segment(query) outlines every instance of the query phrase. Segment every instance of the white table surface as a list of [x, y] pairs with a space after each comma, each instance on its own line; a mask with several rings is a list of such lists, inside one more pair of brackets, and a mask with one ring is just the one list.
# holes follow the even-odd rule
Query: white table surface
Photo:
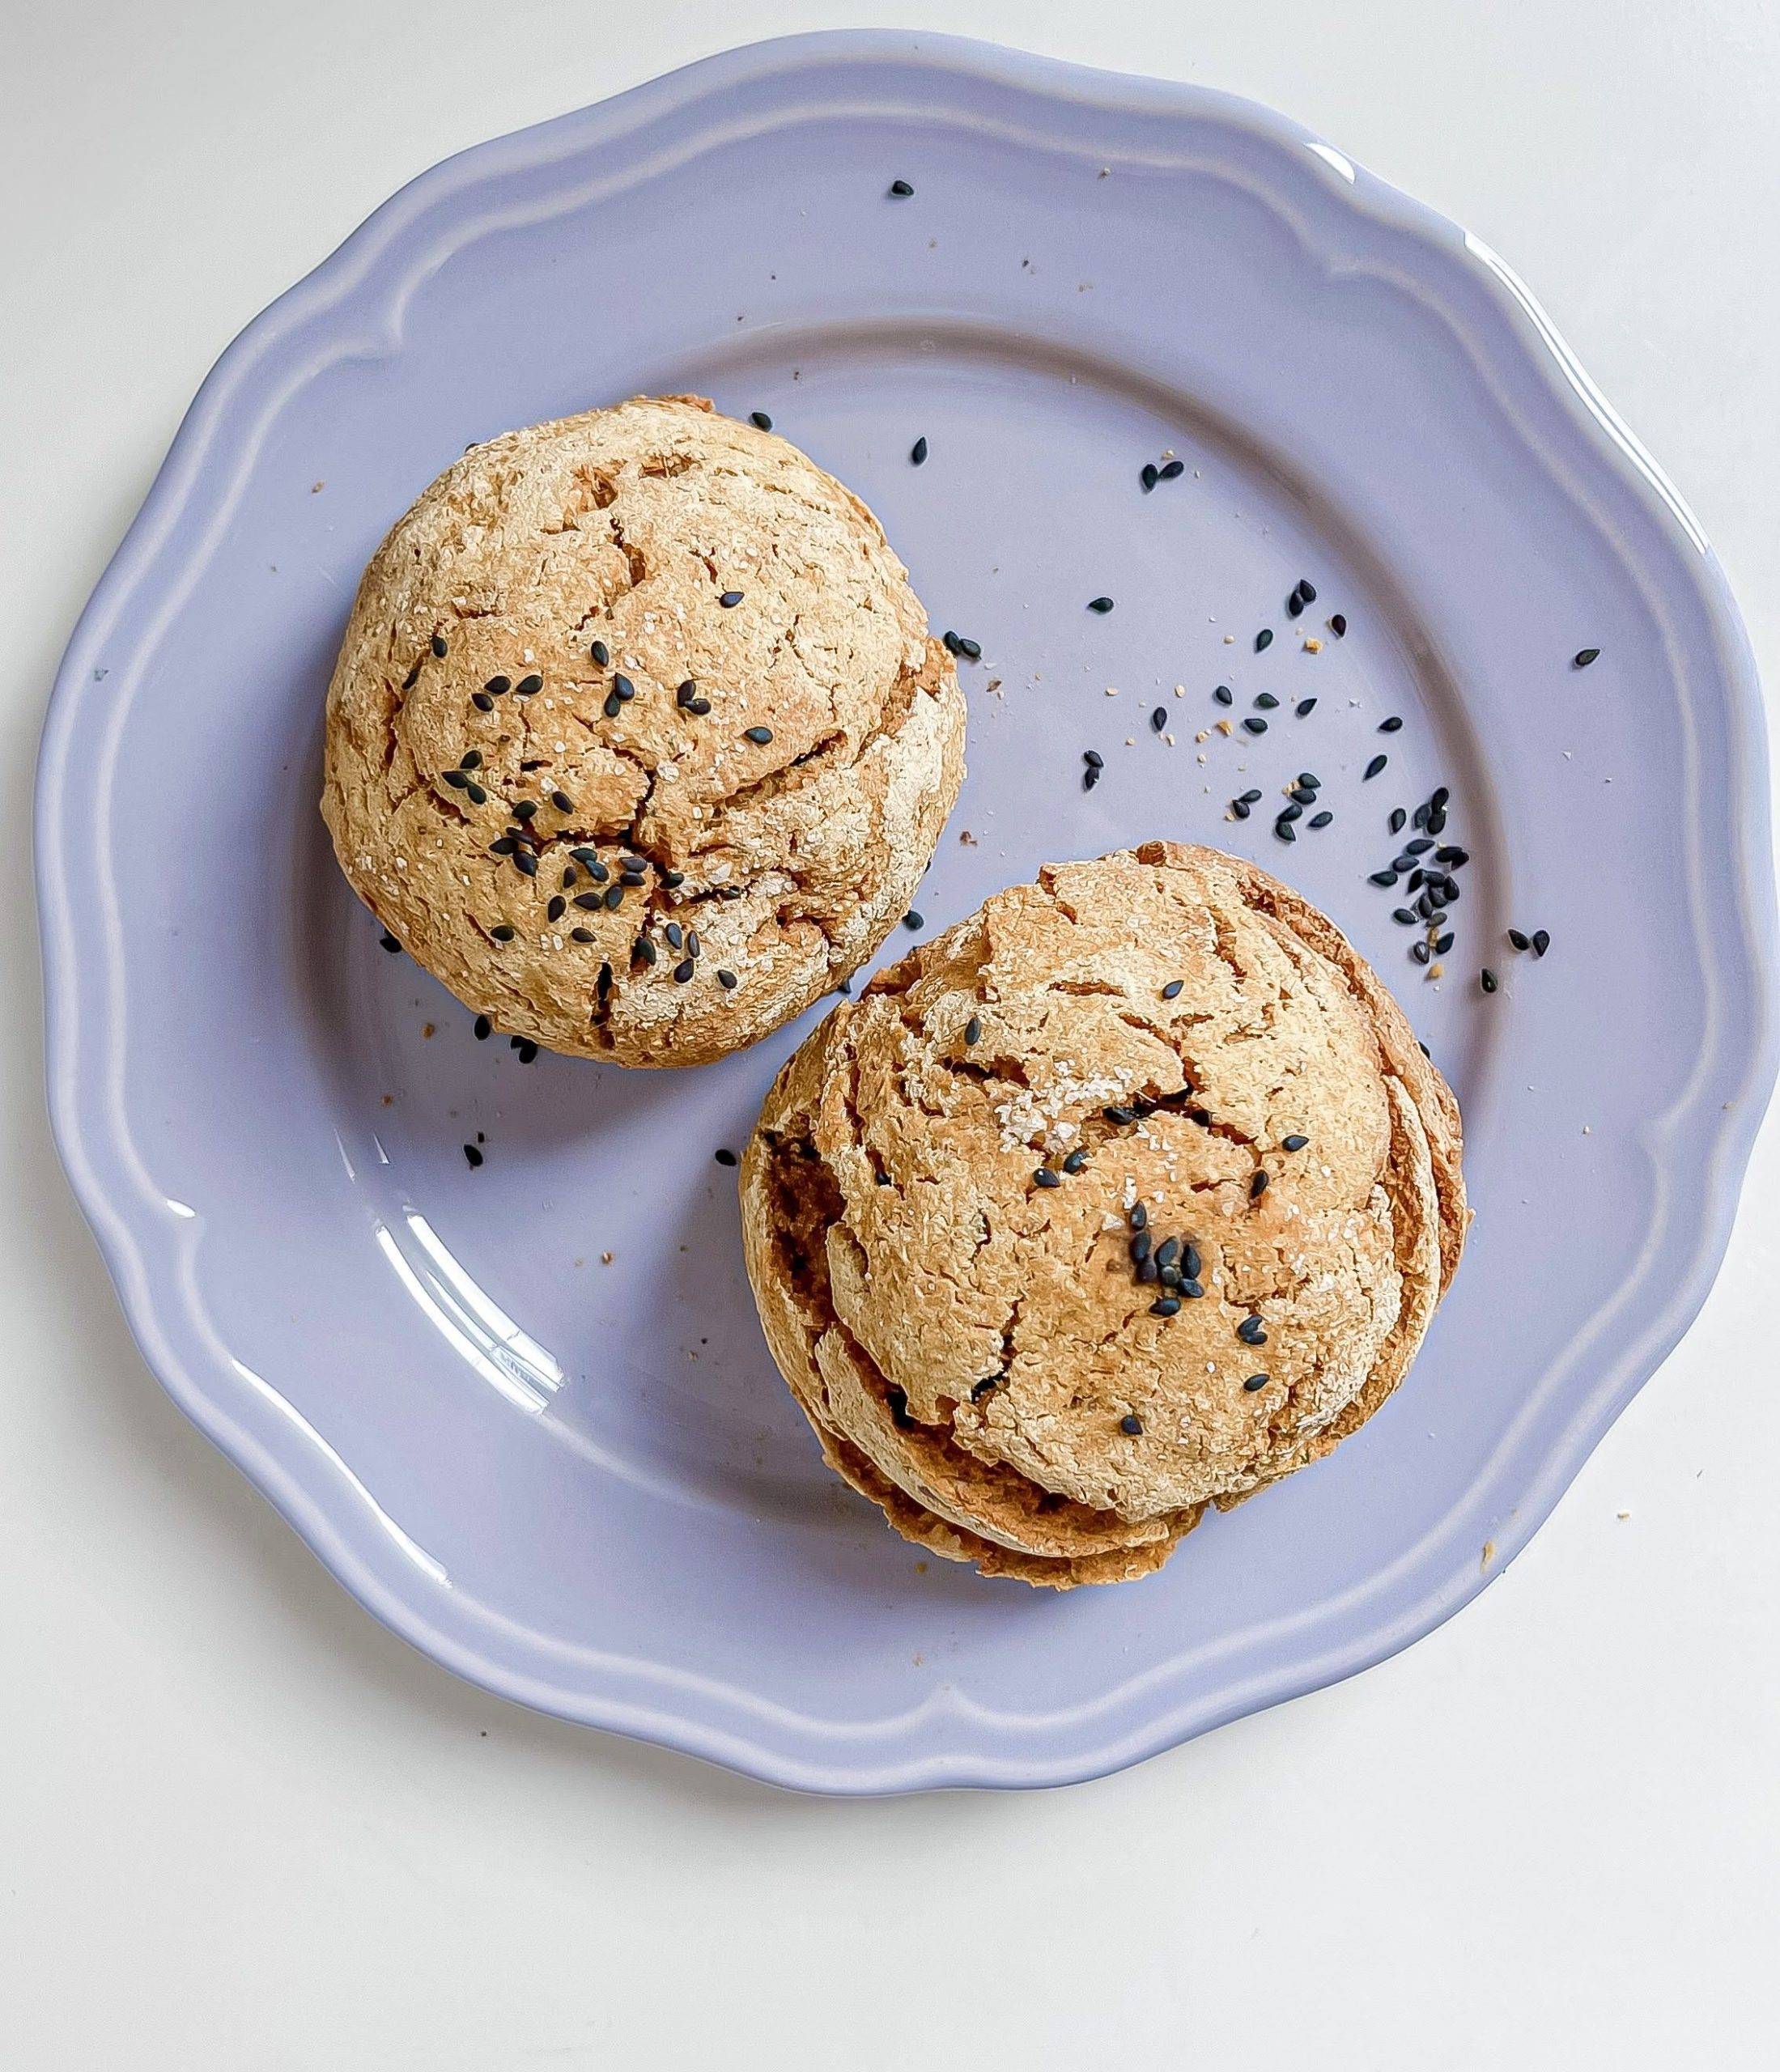
[[165, 0], [0, 6], [0, 699], [6, 812], [0, 1238], [9, 1351], [0, 1364], [0, 2062], [26, 2072], [283, 2068], [973, 2066], [1145, 2058], [1236, 2068], [1739, 2067], [1780, 2063], [1774, 1968], [1780, 1830], [1780, 1529], [1766, 1463], [1780, 1453], [1780, 1132], [1767, 1131], [1718, 1287], [1684, 1344], [1614, 1429], [1528, 1552], [1459, 1618], [1389, 1665], [1098, 1785], [1051, 1794], [837, 1805], [799, 1798], [524, 1713], [462, 1685], [376, 1627], [164, 1399], [135, 1354], [54, 1160], [45, 1121], [28, 822], [36, 732], [58, 652], [207, 366], [238, 329], [406, 178], [458, 146], [593, 99], [730, 41], [853, 21], [933, 26], [1237, 89], [1281, 107], [1507, 254], [1701, 514], [1738, 588], [1769, 681], [1778, 684], [1780, 37], [1774, 0], [948, 0], [948, 4], [578, 0]]

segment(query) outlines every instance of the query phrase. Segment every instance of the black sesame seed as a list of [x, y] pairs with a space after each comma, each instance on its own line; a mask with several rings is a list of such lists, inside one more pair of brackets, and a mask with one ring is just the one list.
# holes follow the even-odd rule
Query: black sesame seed
[[1307, 824], [1311, 829], [1319, 830], [1332, 823], [1334, 817], [1332, 811], [1325, 809], [1316, 813], [1311, 817]]
[[386, 930], [380, 936], [380, 945], [387, 953], [399, 953], [402, 947], [400, 942], [392, 933]]
[[1035, 1184], [1041, 1188], [1050, 1189], [1058, 1187], [1061, 1183], [1061, 1175], [1049, 1168], [1041, 1167], [1034, 1170], [1033, 1178]]
[[608, 911], [616, 911], [621, 904], [624, 895], [625, 886], [620, 883], [610, 885], [603, 895], [603, 904]]
[[[1146, 1229], [1148, 1220], [1147, 1208], [1143, 1203], [1138, 1203], [1132, 1207], [1129, 1213], [1128, 1220], [1131, 1228], [1137, 1232]], [[1128, 1121], [1134, 1119], [1128, 1111], [1120, 1110], [1123, 1119]]]
[[573, 903], [576, 907], [586, 911], [597, 911], [604, 906], [604, 895], [591, 892], [576, 895]]
[[542, 687], [542, 677], [536, 673], [526, 675], [514, 687], [516, 694], [521, 697], [529, 697], [536, 694]]
[[1168, 715], [1166, 707], [1159, 705], [1152, 710], [1150, 724], [1153, 731], [1160, 734], [1166, 724]]
[[1430, 813], [1437, 812], [1445, 808], [1450, 801], [1451, 795], [1449, 788], [1444, 786], [1439, 786], [1431, 793], [1428, 803]]
[[1296, 1153], [1304, 1149], [1309, 1142], [1308, 1136], [1300, 1133], [1294, 1133], [1283, 1138], [1281, 1141], [1283, 1149], [1289, 1153]]
[[1412, 857], [1417, 857], [1424, 855], [1435, 847], [1432, 838], [1425, 836], [1417, 836], [1404, 844], [1404, 853]]
[[1363, 781], [1369, 781], [1382, 772], [1387, 765], [1388, 757], [1381, 753], [1370, 759], [1363, 774]]
[[1140, 478], [1142, 489], [1146, 493], [1153, 489], [1159, 478], [1159, 470], [1153, 463], [1145, 463], [1141, 469]]
[[948, 630], [941, 635], [941, 643], [947, 651], [955, 656], [959, 652], [959, 639], [954, 631]]
[[1480, 973], [1480, 983], [1484, 994], [1493, 994], [1497, 989], [1497, 982], [1495, 974], [1488, 967], [1483, 967]]
[[739, 983], [738, 977], [733, 970], [720, 966], [716, 973], [720, 984], [726, 991], [734, 990]]
[[1548, 932], [1542, 928], [1535, 932], [1531, 937], [1531, 947], [1536, 957], [1543, 958], [1549, 948], [1551, 937]]
[[1258, 788], [1252, 788], [1240, 796], [1240, 803], [1251, 805], [1260, 801], [1263, 796], [1262, 791]]
[[488, 794], [480, 784], [473, 782], [465, 786], [465, 795], [471, 804], [478, 806], [485, 805], [487, 801]]
[[405, 692], [412, 689], [418, 680], [421, 665], [418, 661], [410, 670], [402, 681], [401, 688]]
[[1102, 616], [1109, 613], [1114, 609], [1114, 601], [1111, 597], [1102, 595], [1090, 600], [1087, 609]]
[[1128, 1436], [1140, 1436], [1144, 1429], [1141, 1418], [1133, 1413], [1127, 1413], [1120, 1419], [1120, 1430]]
[[1165, 462], [1158, 470], [1159, 478], [1165, 481], [1176, 479], [1184, 472], [1185, 462], [1177, 458]]
[[927, 438], [924, 435], [917, 438], [910, 452], [910, 460], [912, 465], [918, 466], [924, 463], [928, 455], [928, 443]]
[[726, 591], [720, 595], [718, 601], [720, 607], [726, 609], [732, 609], [739, 605], [745, 593], [737, 591]]
[[1213, 702], [1227, 707], [1234, 703], [1234, 692], [1229, 686], [1220, 684], [1213, 691]]
[[1151, 1305], [1151, 1313], [1159, 1317], [1169, 1318], [1178, 1314], [1183, 1305], [1178, 1294], [1170, 1293], [1160, 1297]]
[[1083, 791], [1091, 791], [1099, 781], [1102, 773], [1099, 765], [1091, 765], [1084, 770], [1082, 784]]
[[1171, 1000], [1179, 996], [1183, 989], [1183, 980], [1176, 979], [1170, 982], [1162, 988], [1162, 998], [1166, 1000]]
[[1412, 925], [1417, 923], [1420, 918], [1412, 907], [1403, 906], [1393, 911], [1392, 919], [1400, 925]]
[[1230, 810], [1234, 817], [1239, 820], [1245, 820], [1251, 817], [1251, 805], [1243, 799], [1234, 799], [1230, 803]]
[[924, 916], [916, 910], [911, 909], [903, 915], [903, 924], [912, 932], [920, 930], [924, 924]]
[[477, 1041], [486, 1041], [492, 1032], [492, 1023], [486, 1014], [478, 1014], [473, 1024], [473, 1034]]
[[1295, 587], [1286, 599], [1285, 609], [1288, 616], [1294, 618], [1301, 614], [1304, 607], [1304, 602], [1300, 590]]
[[1410, 953], [1413, 959], [1419, 965], [1426, 965], [1430, 962], [1432, 954], [1431, 945], [1425, 940], [1416, 942], [1411, 945]]
[[972, 1385], [970, 1393], [972, 1402], [979, 1402], [999, 1385], [1001, 1378], [1000, 1375], [991, 1375], [981, 1378]]
[[484, 1164], [484, 1154], [474, 1144], [466, 1142], [462, 1147], [466, 1161], [470, 1169], [474, 1170]]
[[981, 658], [982, 651], [980, 643], [973, 639], [966, 636], [958, 636], [957, 644], [958, 652], [966, 660], [976, 660]]
[[1507, 939], [1514, 950], [1524, 952], [1531, 947], [1531, 937], [1519, 928], [1511, 927], [1506, 932]]
[[639, 936], [633, 945], [632, 955], [648, 967], [653, 967], [657, 961], [657, 953], [652, 942], [645, 936]]
[[1283, 815], [1276, 819], [1273, 830], [1277, 837], [1283, 842], [1294, 843], [1297, 838], [1294, 826]]
[[695, 968], [692, 959], [687, 958], [683, 960], [674, 967], [672, 975], [676, 983], [685, 983], [690, 981], [694, 975]]
[[1265, 1192], [1269, 1183], [1270, 1176], [1265, 1168], [1260, 1168], [1256, 1170], [1251, 1181], [1249, 1192], [1251, 1199], [1257, 1199]]
[[772, 419], [767, 413], [758, 410], [750, 412], [750, 422], [757, 427], [766, 432], [772, 430]]
[[1389, 817], [1388, 830], [1393, 834], [1399, 834], [1406, 823], [1407, 816], [1402, 808], [1393, 809]]
[[773, 733], [771, 728], [763, 725], [759, 725], [745, 729], [745, 738], [754, 744], [763, 745], [770, 743], [773, 738]]
[[1087, 1162], [1087, 1153], [1085, 1149], [1078, 1148], [1068, 1153], [1062, 1161], [1062, 1169], [1064, 1173], [1072, 1175], [1078, 1174]]
[[1392, 715], [1379, 723], [1377, 731], [1381, 733], [1389, 734], [1400, 731], [1404, 723], [1400, 716]]
[[535, 877], [538, 867], [537, 857], [528, 850], [520, 849], [516, 851], [513, 859], [514, 864], [520, 872], [529, 878]]
[[571, 939], [578, 944], [587, 945], [597, 940], [593, 932], [584, 927], [576, 926], [571, 930]]
[[546, 909], [546, 919], [553, 923], [561, 918], [566, 911], [567, 902], [563, 897], [559, 894], [552, 897], [549, 902]]
[[1244, 728], [1253, 735], [1258, 736], [1265, 733], [1268, 729], [1268, 722], [1262, 718], [1251, 715], [1245, 716], [1242, 723]]
[[537, 809], [536, 802], [527, 800], [521, 800], [515, 804], [512, 809], [514, 819], [522, 823], [528, 822], [536, 814]]
[[973, 1047], [981, 1039], [982, 1026], [979, 1017], [974, 1015], [967, 1021], [964, 1032], [963, 1039], [966, 1047]]
[[1299, 701], [1294, 709], [1297, 715], [1301, 718], [1307, 716], [1315, 707], [1318, 700], [1314, 697], [1309, 697]]
[[1090, 749], [1083, 752], [1083, 760], [1089, 766], [1098, 769], [1102, 766], [1103, 758], [1098, 751]]
[[1298, 593], [1306, 605], [1315, 601], [1318, 593], [1313, 584], [1307, 579], [1301, 579], [1297, 586]]
[[677, 888], [684, 882], [684, 873], [675, 871], [665, 871], [661, 873], [661, 883], [665, 889], [672, 890]]
[[1243, 1385], [1245, 1392], [1256, 1392], [1266, 1386], [1269, 1378], [1265, 1374], [1256, 1374], [1246, 1378]]
[[890, 194], [898, 198], [907, 198], [913, 196], [915, 191], [912, 185], [905, 179], [898, 178], [891, 182], [889, 190]]
[[1337, 613], [1332, 616], [1328, 622], [1331, 632], [1337, 639], [1345, 637], [1347, 629], [1347, 622], [1344, 614]]
[[492, 940], [503, 943], [512, 941], [517, 932], [512, 925], [503, 923], [495, 924], [488, 931]]
[[1276, 695], [1268, 692], [1263, 692], [1256, 696], [1255, 703], [1257, 708], [1271, 711], [1277, 708], [1280, 702]]
[[604, 640], [596, 639], [591, 643], [590, 652], [591, 658], [596, 665], [602, 669], [607, 666], [610, 661], [610, 651]]
[[1573, 658], [1574, 667], [1582, 669], [1590, 666], [1599, 656], [1601, 651], [1599, 648], [1591, 647], [1578, 651]]
[[448, 643], [443, 636], [435, 633], [432, 637], [431, 642], [431, 652], [435, 658], [444, 659], [448, 652]]
[[1267, 1343], [1267, 1335], [1262, 1319], [1257, 1315], [1249, 1315], [1238, 1326], [1237, 1335], [1246, 1344], [1258, 1345]]
[[514, 853], [518, 845], [516, 839], [511, 835], [504, 835], [489, 845], [488, 853], [499, 856], [507, 856]]
[[1256, 635], [1254, 643], [1255, 652], [1264, 652], [1271, 643], [1274, 636], [1272, 629], [1264, 628]]
[[472, 694], [471, 702], [477, 709], [485, 713], [491, 712], [494, 707], [494, 698], [485, 692], [478, 691]]
[[469, 780], [465, 773], [460, 769], [448, 769], [443, 773], [444, 782], [448, 786], [458, 789], [465, 789]]
[[570, 813], [574, 810], [575, 802], [571, 796], [560, 789], [551, 793], [551, 804], [559, 812], [565, 814]]
[[1454, 946], [1455, 940], [1455, 935], [1450, 931], [1439, 936], [1434, 943], [1434, 954], [1443, 956], [1449, 953]]
[[679, 923], [670, 922], [665, 925], [665, 933], [670, 947], [678, 952], [684, 945], [684, 933]]
[[686, 932], [686, 945], [688, 953], [695, 958], [701, 953], [702, 947], [699, 938], [695, 929], [689, 928]]
[[1184, 1246], [1181, 1261], [1185, 1274], [1188, 1279], [1197, 1282], [1201, 1274], [1202, 1263], [1200, 1253], [1195, 1246], [1189, 1242]]
[[1368, 881], [1376, 885], [1387, 888], [1394, 886], [1397, 879], [1397, 874], [1394, 870], [1384, 869], [1369, 874]]

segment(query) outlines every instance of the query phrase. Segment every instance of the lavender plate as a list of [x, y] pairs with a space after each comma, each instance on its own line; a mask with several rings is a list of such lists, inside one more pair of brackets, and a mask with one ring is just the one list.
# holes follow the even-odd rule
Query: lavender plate
[[[1774, 1069], [1771, 864], [1758, 694], [1744, 632], [1697, 524], [1501, 260], [1277, 116], [1207, 91], [1101, 74], [945, 38], [840, 34], [749, 48], [457, 158], [419, 178], [241, 336], [212, 373], [71, 642], [41, 753], [38, 845], [55, 1130], [147, 1358], [172, 1394], [380, 1619], [466, 1677], [539, 1709], [671, 1744], [782, 1783], [842, 1792], [1055, 1782], [1100, 1773], [1375, 1661], [1447, 1618], [1514, 1554], [1704, 1298]], [[716, 1068], [656, 1076], [546, 1057], [528, 1070], [379, 936], [337, 876], [316, 810], [321, 698], [359, 570], [393, 516], [469, 441], [636, 391], [690, 389], [760, 410], [876, 506], [939, 623], [971, 637], [970, 779], [920, 901], [930, 929], [1040, 864], [1161, 834], [1224, 844], [1281, 871], [1335, 915], [1395, 986], [1464, 1104], [1477, 1222], [1468, 1259], [1410, 1382], [1338, 1455], [1197, 1533], [1153, 1579], [1057, 1599], [922, 1560], [831, 1478], [767, 1357], [741, 1268], [733, 1179], [712, 1153], [738, 1144], [803, 1023]], [[1374, 872], [1397, 850], [1387, 817], [1445, 784], [1467, 868], [1443, 977], [1416, 966]], [[1275, 795], [1302, 768], [1319, 775], [1332, 824], [1276, 837]], [[1551, 932], [1543, 960], [1507, 946], [1508, 928]], [[1172, 454], [1185, 466], [1146, 494], [1139, 469]]]

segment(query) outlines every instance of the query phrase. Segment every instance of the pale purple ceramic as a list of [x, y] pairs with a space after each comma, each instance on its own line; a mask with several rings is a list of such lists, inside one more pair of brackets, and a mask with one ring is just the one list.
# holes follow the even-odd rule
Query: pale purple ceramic
[[[1494, 255], [1276, 115], [1205, 90], [1105, 75], [941, 37], [842, 34], [749, 48], [456, 159], [419, 178], [244, 333], [212, 373], [68, 650], [42, 750], [39, 845], [54, 1127], [147, 1358], [172, 1395], [381, 1620], [465, 1676], [537, 1708], [671, 1744], [789, 1785], [847, 1792], [1058, 1781], [1102, 1772], [1374, 1661], [1446, 1618], [1512, 1557], [1703, 1299], [1774, 1070], [1771, 882], [1762, 735], [1751, 655], [1719, 570], [1686, 508]], [[829, 1475], [765, 1352], [741, 1267], [733, 1178], [712, 1153], [741, 1144], [771, 1076], [815, 1017], [717, 1068], [649, 1075], [547, 1057], [528, 1070], [405, 958], [389, 957], [333, 868], [316, 808], [321, 697], [359, 569], [388, 524], [470, 441], [635, 392], [691, 389], [773, 418], [877, 509], [938, 623], [971, 635], [969, 780], [919, 901], [931, 929], [1039, 865], [1158, 834], [1225, 844], [1284, 874], [1336, 917], [1396, 988], [1464, 1104], [1476, 1226], [1459, 1280], [1407, 1385], [1336, 1457], [1197, 1532], [1152, 1580], [1056, 1598], [922, 1558]], [[1445, 783], [1470, 864], [1447, 977], [1428, 979], [1367, 875], [1394, 852], [1386, 815]], [[1308, 767], [1336, 819], [1288, 847], [1270, 831], [1274, 792]], [[1281, 698], [1264, 739], [1211, 734], [1217, 683]], [[1552, 932], [1543, 962], [1506, 947], [1509, 925]], [[1139, 467], [1172, 451], [1185, 472], [1144, 495]], [[1339, 610], [1351, 630], [1314, 656], [1301, 643]], [[1268, 801], [1237, 825], [1225, 801], [1252, 783]], [[1306, 575], [1319, 598], [1296, 623], [1283, 601]]]

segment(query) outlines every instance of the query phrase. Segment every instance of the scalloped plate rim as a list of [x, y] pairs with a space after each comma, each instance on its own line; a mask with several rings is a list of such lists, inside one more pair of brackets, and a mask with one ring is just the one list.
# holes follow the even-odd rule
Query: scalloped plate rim
[[[1752, 654], [1721, 568], [1667, 480], [1609, 408], [1519, 279], [1480, 242], [1270, 108], [1215, 89], [1107, 71], [962, 38], [891, 31], [834, 31], [770, 40], [708, 57], [597, 103], [455, 153], [405, 184], [330, 254], [242, 329], [202, 383], [138, 512], [83, 611], [57, 673], [39, 751], [35, 864], [45, 978], [45, 1072], [52, 1125], [62, 1159], [146, 1362], [183, 1412], [269, 1500], [355, 1599], [391, 1630], [474, 1684], [541, 1711], [656, 1743], [785, 1787], [869, 1795], [942, 1786], [1036, 1786], [1082, 1780], [1124, 1766], [1238, 1717], [1338, 1680], [1387, 1657], [1442, 1623], [1497, 1575], [1538, 1529], [1606, 1429], [1676, 1344], [1702, 1304], [1725, 1255], [1744, 1173], [1780, 1060], [1774, 1005], [1775, 930], [1764, 717]], [[972, 73], [1089, 113], [1122, 105], [1199, 117], [1315, 153], [1344, 180], [1353, 209], [1413, 234], [1442, 262], [1477, 265], [1531, 371], [1561, 393], [1572, 421], [1664, 530], [1720, 644], [1717, 660], [1737, 747], [1738, 894], [1756, 1025], [1742, 1055], [1710, 1059], [1667, 1123], [1701, 1108], [1718, 1119], [1700, 1165], [1704, 1204], [1686, 1259], [1621, 1357], [1565, 1397], [1570, 1411], [1531, 1484], [1516, 1487], [1490, 1563], [1447, 1561], [1431, 1535], [1402, 1558], [1426, 1571], [1426, 1586], [1408, 1611], [1308, 1655], [1145, 1713], [1123, 1734], [1090, 1730], [1060, 1756], [999, 1751], [965, 1730], [940, 1748], [922, 1746], [921, 1722], [943, 1715], [958, 1729], [998, 1718], [943, 1684], [915, 1710], [860, 1726], [786, 1712], [740, 1689], [632, 1658], [606, 1658], [613, 1684], [595, 1693], [554, 1686], [444, 1630], [420, 1594], [393, 1590], [354, 1543], [372, 1500], [317, 1433], [287, 1457], [251, 1433], [224, 1394], [230, 1357], [202, 1313], [187, 1315], [210, 1371], [182, 1352], [163, 1325], [168, 1300], [156, 1278], [159, 1233], [136, 1221], [130, 1139], [88, 1121], [66, 1032], [74, 1025], [85, 981], [68, 948], [57, 866], [64, 828], [63, 774], [96, 652], [228, 431], [227, 414], [288, 329], [372, 275], [433, 203], [472, 193], [496, 169], [549, 163], [561, 138], [613, 134], [762, 76], [863, 59]], [[667, 1700], [690, 1683], [724, 1717], [700, 1716]], [[1158, 1683], [1180, 1665], [1177, 1657], [1142, 1680]], [[241, 1388], [257, 1381], [236, 1362]]]

